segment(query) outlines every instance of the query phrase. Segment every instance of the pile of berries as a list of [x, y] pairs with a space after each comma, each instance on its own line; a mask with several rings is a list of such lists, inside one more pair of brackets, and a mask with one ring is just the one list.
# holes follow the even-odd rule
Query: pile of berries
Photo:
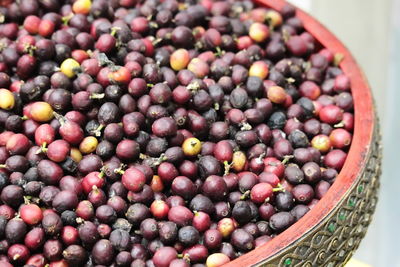
[[279, 11], [257, 6], [250, 0], [21, 0], [1, 1], [0, 18], [0, 266], [59, 267], [98, 266], [217, 267], [267, 243], [301, 218], [326, 194], [344, 164], [352, 138], [354, 119], [350, 80], [339, 67], [341, 56], [320, 46], [304, 28], [293, 7], [288, 4]]

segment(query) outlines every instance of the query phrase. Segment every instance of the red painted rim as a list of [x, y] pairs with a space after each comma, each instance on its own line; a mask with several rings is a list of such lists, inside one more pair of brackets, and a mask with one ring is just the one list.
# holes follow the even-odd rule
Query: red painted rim
[[[350, 77], [352, 90], [352, 94], [354, 99], [355, 121], [353, 140], [345, 163], [335, 182], [327, 193], [312, 210], [292, 226], [275, 238], [263, 246], [249, 252], [224, 266], [225, 267], [250, 266], [258, 263], [278, 253], [298, 240], [306, 233], [316, 226], [332, 211], [355, 182], [366, 163], [366, 155], [369, 150], [373, 135], [374, 123], [375, 117], [372, 97], [369, 85], [363, 73], [349, 51], [331, 32], [315, 19], [303, 11], [298, 9], [296, 15], [303, 21], [305, 28], [322, 46], [327, 48], [334, 53], [340, 53], [344, 55], [344, 58], [340, 65], [343, 71]], [[282, 0], [254, 0], [257, 4], [279, 10], [287, 3]]]

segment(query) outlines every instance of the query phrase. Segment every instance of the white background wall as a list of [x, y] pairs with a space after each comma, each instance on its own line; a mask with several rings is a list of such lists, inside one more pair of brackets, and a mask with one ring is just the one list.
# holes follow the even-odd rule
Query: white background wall
[[307, 11], [328, 27], [350, 49], [368, 78], [372, 88], [381, 122], [384, 152], [380, 197], [377, 210], [372, 224], [355, 257], [375, 267], [400, 267], [400, 246], [399, 242], [400, 236], [400, 143], [400, 0], [291, 0], [291, 2]]

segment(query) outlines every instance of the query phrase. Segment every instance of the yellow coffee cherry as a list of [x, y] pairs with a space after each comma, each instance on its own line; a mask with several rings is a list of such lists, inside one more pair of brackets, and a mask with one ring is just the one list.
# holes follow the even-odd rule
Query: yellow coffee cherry
[[92, 5], [91, 0], [78, 0], [73, 4], [72, 9], [75, 14], [83, 14], [85, 15], [90, 13], [91, 5]]
[[223, 265], [229, 262], [230, 262], [230, 258], [226, 255], [222, 253], [213, 253], [207, 257], [206, 264], [207, 267], [218, 267]]
[[247, 160], [246, 154], [244, 152], [240, 151], [235, 151], [233, 155], [231, 167], [233, 169], [237, 172], [243, 171]]
[[31, 105], [29, 113], [30, 114], [30, 118], [38, 122], [47, 122], [51, 120], [54, 116], [53, 112], [54, 112], [51, 106], [51, 105], [46, 102], [38, 101], [40, 102], [36, 102]]
[[0, 89], [0, 108], [5, 110], [9, 110], [13, 108], [15, 104], [15, 100], [14, 96], [11, 91], [10, 91], [6, 89]]
[[331, 148], [332, 147], [330, 139], [327, 135], [321, 134], [314, 136], [311, 142], [312, 147], [316, 148], [318, 150], [323, 153], [324, 153], [328, 152]]
[[252, 24], [249, 29], [249, 35], [251, 38], [252, 39], [257, 42], [264, 42], [269, 36], [269, 30], [268, 26], [264, 24], [259, 22], [256, 22]]
[[65, 60], [62, 63], [60, 68], [62, 73], [64, 73], [67, 77], [72, 78], [76, 75], [76, 71], [80, 68], [80, 64], [75, 59], [69, 58]]
[[194, 137], [190, 137], [192, 138], [188, 138], [183, 142], [182, 147], [183, 151], [186, 156], [194, 156], [198, 155], [201, 151], [201, 147], [202, 147], [200, 140]]
[[173, 70], [178, 71], [184, 69], [189, 64], [190, 58], [189, 52], [185, 49], [181, 48], [173, 52], [170, 57], [170, 64]]
[[84, 138], [80, 144], [79, 149], [82, 153], [87, 154], [94, 152], [96, 149], [98, 144], [98, 140], [94, 137], [93, 136], [89, 136], [85, 138]]
[[254, 76], [258, 77], [262, 80], [266, 79], [268, 75], [269, 71], [267, 63], [266, 63], [263, 61], [255, 61], [250, 67], [249, 72], [249, 76]]
[[77, 162], [77, 163], [81, 161], [83, 157], [82, 154], [78, 148], [71, 148], [70, 153], [71, 158], [76, 162]]
[[282, 25], [283, 19], [280, 13], [274, 10], [269, 10], [266, 14], [266, 19], [270, 25], [274, 27]]

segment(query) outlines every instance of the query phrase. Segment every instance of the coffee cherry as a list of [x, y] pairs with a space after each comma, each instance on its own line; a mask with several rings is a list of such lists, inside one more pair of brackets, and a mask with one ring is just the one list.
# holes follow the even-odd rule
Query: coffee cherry
[[266, 12], [265, 16], [267, 21], [271, 26], [276, 27], [282, 24], [283, 20], [282, 15], [278, 12], [274, 10], [270, 10]]
[[67, 59], [65, 59], [61, 64], [60, 68], [61, 72], [65, 74], [67, 77], [72, 78], [76, 75], [77, 71], [80, 67], [80, 64], [75, 59], [69, 58]]
[[321, 134], [314, 137], [311, 141], [312, 146], [317, 149], [321, 152], [324, 153], [328, 152], [331, 148], [331, 142], [329, 137]]
[[258, 183], [260, 184], [256, 184], [251, 190], [250, 196], [251, 196], [252, 201], [254, 201], [256, 203], [262, 203], [271, 197], [273, 193], [272, 186], [268, 183]]
[[255, 61], [250, 67], [249, 72], [249, 76], [253, 76], [258, 77], [262, 80], [266, 79], [266, 76], [267, 78], [269, 72], [269, 68], [267, 64], [263, 61]]
[[87, 154], [94, 152], [96, 149], [98, 144], [98, 140], [94, 137], [93, 136], [89, 136], [85, 138], [84, 138], [80, 144], [79, 147], [79, 149], [82, 153]]
[[182, 147], [184, 154], [188, 156], [195, 156], [200, 153], [201, 149], [201, 141], [196, 138], [192, 137], [187, 139], [183, 142]]
[[43, 218], [42, 210], [35, 204], [27, 204], [29, 205], [25, 205], [21, 206], [20, 210], [20, 214], [23, 221], [28, 224], [30, 225], [34, 225], [40, 222]]
[[54, 116], [52, 107], [48, 103], [44, 102], [34, 102], [29, 108], [29, 113], [28, 117], [38, 122], [47, 122], [51, 120]]
[[41, 22], [41, 19], [38, 17], [34, 15], [31, 15], [26, 17], [23, 24], [24, 28], [29, 32], [27, 33], [33, 34], [37, 34], [39, 30], [39, 26]]
[[285, 91], [282, 87], [278, 86], [272, 86], [268, 88], [267, 96], [269, 100], [273, 103], [280, 104], [282, 104], [286, 101], [287, 95]]
[[265, 41], [269, 36], [269, 30], [268, 26], [262, 23], [256, 22], [252, 24], [249, 29], [249, 36], [255, 41], [260, 43]]
[[344, 129], [334, 129], [329, 136], [329, 138], [331, 142], [333, 147], [336, 148], [342, 149], [350, 145], [352, 138], [351, 134], [347, 131]]
[[72, 5], [72, 9], [74, 13], [79, 14], [83, 14], [85, 15], [89, 13], [91, 8], [92, 3], [91, 0], [79, 0], [73, 3], [75, 4]]
[[53, 21], [49, 20], [42, 20], [39, 25], [38, 28], [38, 32], [41, 36], [46, 37], [52, 35], [55, 29], [55, 24]]
[[0, 108], [2, 109], [9, 110], [13, 108], [15, 104], [15, 101], [14, 96], [9, 90], [5, 89], [0, 89]]
[[210, 69], [207, 63], [201, 59], [199, 58], [193, 58], [189, 63], [187, 67], [187, 69], [194, 73], [197, 78], [202, 78], [206, 77], [209, 73]]
[[188, 51], [185, 49], [182, 48], [175, 51], [171, 54], [170, 61], [171, 68], [177, 71], [181, 70], [187, 67], [188, 63], [189, 65], [190, 57]]
[[212, 267], [218, 267], [223, 265], [229, 262], [230, 262], [230, 258], [224, 254], [222, 253], [215, 253], [208, 256], [206, 263], [207, 266]]

